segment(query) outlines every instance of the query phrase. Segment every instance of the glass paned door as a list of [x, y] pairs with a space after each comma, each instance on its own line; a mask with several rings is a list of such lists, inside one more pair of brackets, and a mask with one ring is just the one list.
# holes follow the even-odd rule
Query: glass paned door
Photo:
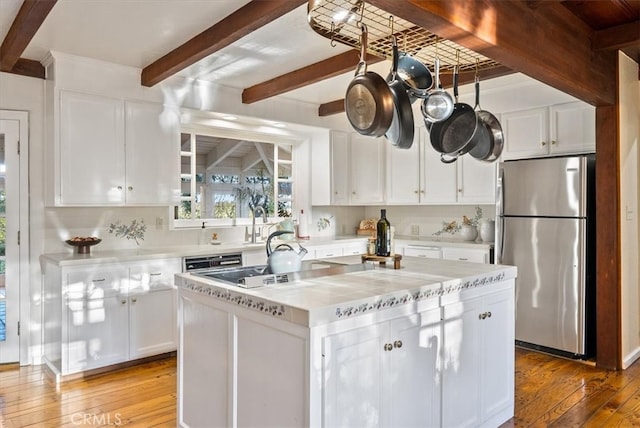
[[0, 112], [0, 363], [10, 363], [19, 361], [19, 345], [18, 326], [20, 310], [20, 272], [18, 236], [20, 213], [20, 159], [18, 150], [21, 128], [21, 123], [19, 119], [4, 119], [8, 116], [17, 116], [18, 112]]

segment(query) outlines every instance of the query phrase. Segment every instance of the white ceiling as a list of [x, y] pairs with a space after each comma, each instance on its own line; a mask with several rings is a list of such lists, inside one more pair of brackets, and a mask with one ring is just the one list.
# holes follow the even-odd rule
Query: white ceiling
[[[41, 61], [52, 50], [139, 68], [145, 67], [246, 4], [249, 0], [59, 0], [21, 57]], [[209, 80], [222, 85], [243, 89], [297, 69], [339, 54], [351, 48], [340, 45], [331, 48], [329, 41], [313, 32], [306, 22], [306, 3], [290, 13], [252, 33], [179, 73], [180, 75]], [[283, 94], [287, 98], [319, 104], [341, 99], [353, 73], [347, 74]], [[0, 0], [0, 39], [3, 40], [21, 5], [24, 0]], [[389, 71], [389, 63], [385, 61], [369, 68], [384, 75]]]

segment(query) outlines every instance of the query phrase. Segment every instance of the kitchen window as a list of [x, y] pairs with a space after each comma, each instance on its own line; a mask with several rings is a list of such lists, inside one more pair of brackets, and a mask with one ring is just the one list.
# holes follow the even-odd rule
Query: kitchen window
[[200, 227], [204, 221], [208, 226], [222, 226], [246, 224], [246, 220], [250, 221], [257, 207], [262, 207], [270, 218], [281, 217], [291, 217], [293, 209], [293, 147], [291, 143], [266, 142], [255, 139], [241, 139], [237, 137], [221, 136], [214, 130], [183, 128], [181, 135], [181, 203], [174, 208], [173, 224], [175, 228], [186, 227]]

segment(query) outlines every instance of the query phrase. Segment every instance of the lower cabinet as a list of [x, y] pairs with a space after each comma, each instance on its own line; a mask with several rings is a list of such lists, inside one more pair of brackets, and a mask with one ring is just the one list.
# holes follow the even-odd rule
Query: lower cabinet
[[474, 262], [481, 263], [490, 263], [490, 249], [476, 249], [453, 247], [442, 247], [442, 259]]
[[[433, 310], [328, 336], [323, 341], [323, 418], [324, 426], [335, 427], [370, 426], [405, 427], [425, 427], [440, 426], [440, 415], [439, 348], [441, 344], [440, 307]], [[366, 423], [362, 419], [363, 414], [368, 415]]]
[[60, 267], [50, 263], [43, 263], [45, 298], [43, 303], [44, 333], [44, 361], [58, 375], [66, 375], [177, 350], [177, 292], [173, 283], [173, 276], [181, 270], [181, 259], [158, 259], [150, 262], [111, 264], [91, 264], [79, 266]]
[[510, 286], [490, 294], [468, 298], [458, 302], [444, 305], [443, 330], [442, 404], [442, 427], [464, 427], [497, 426], [504, 422], [504, 415], [513, 414], [514, 387], [514, 291]]

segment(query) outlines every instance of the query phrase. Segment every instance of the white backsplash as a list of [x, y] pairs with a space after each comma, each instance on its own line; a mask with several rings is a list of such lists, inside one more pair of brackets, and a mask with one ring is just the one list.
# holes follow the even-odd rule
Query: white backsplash
[[[217, 233], [219, 242], [239, 242], [247, 239], [245, 226], [183, 230], [169, 230], [169, 210], [163, 207], [115, 208], [95, 207], [97, 208], [46, 208], [44, 253], [72, 252], [72, 248], [63, 242], [73, 236], [97, 236], [103, 240], [99, 245], [100, 250], [147, 248], [175, 245], [195, 245], [208, 243], [212, 234]], [[413, 225], [418, 227], [418, 237], [429, 237], [442, 228], [442, 223], [455, 220], [460, 223], [464, 214], [471, 219], [475, 213], [475, 205], [462, 206], [458, 205], [448, 206], [393, 206], [343, 207], [317, 206], [312, 208], [308, 228], [310, 236], [314, 238], [329, 238], [346, 235], [354, 235], [361, 220], [368, 218], [379, 219], [381, 208], [386, 208], [387, 216], [397, 235], [412, 236]], [[147, 226], [144, 238], [137, 246], [135, 241], [109, 234], [109, 225], [118, 221], [122, 224], [130, 224], [133, 219], [144, 222]], [[495, 206], [480, 205], [483, 211], [483, 218], [495, 218]], [[265, 237], [276, 228], [259, 224]], [[442, 234], [442, 237], [463, 239], [458, 235]]]

